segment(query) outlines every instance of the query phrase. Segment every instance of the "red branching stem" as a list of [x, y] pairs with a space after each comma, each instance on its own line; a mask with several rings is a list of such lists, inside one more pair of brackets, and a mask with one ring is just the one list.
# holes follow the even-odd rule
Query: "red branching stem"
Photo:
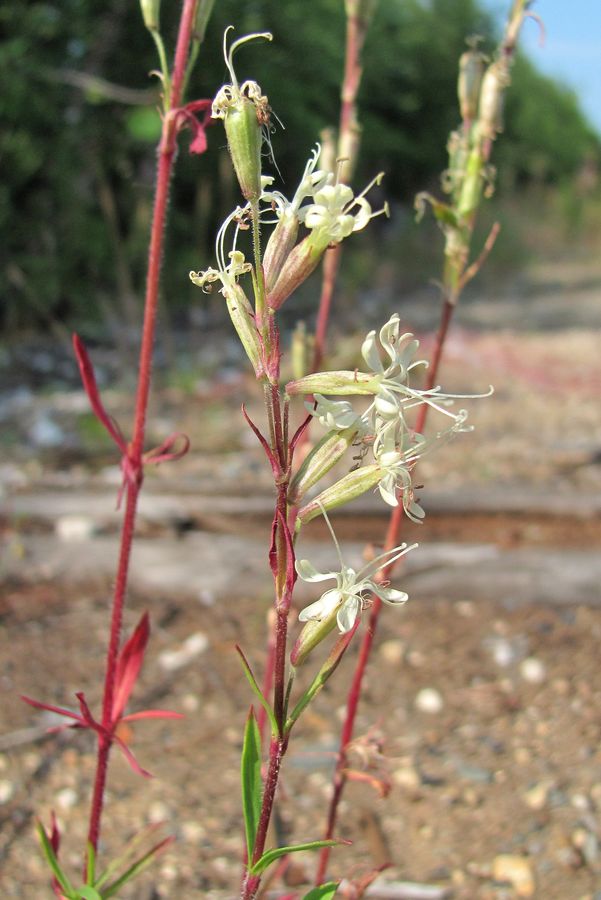
[[[343, 180], [347, 180], [352, 173], [356, 160], [359, 130], [357, 125], [356, 100], [362, 73], [360, 58], [367, 31], [368, 22], [355, 15], [348, 15], [346, 25], [345, 66], [341, 92], [341, 101], [338, 149], [339, 155], [347, 157], [344, 167], [339, 170]], [[340, 243], [326, 252], [323, 267], [322, 285], [316, 325], [314, 353], [312, 371], [319, 371], [325, 351], [326, 336], [332, 300], [342, 251]]]
[[[155, 332], [161, 267], [169, 189], [176, 147], [176, 134], [175, 119], [168, 112], [164, 118], [160, 145], [154, 206], [150, 240], [142, 337], [132, 439], [128, 454], [131, 467], [138, 477], [127, 480], [126, 505], [122, 529], [118, 566], [112, 605], [110, 636], [106, 664], [102, 713], [102, 724], [105, 729], [110, 728], [115, 690], [116, 673], [131, 552], [135, 526], [138, 496], [142, 484], [143, 450], [152, 365], [152, 355]], [[196, 0], [184, 0], [177, 41], [169, 102], [170, 110], [177, 109], [180, 103], [196, 5]], [[96, 852], [98, 845], [109, 756], [113, 740], [111, 731], [99, 736], [96, 770], [90, 816], [88, 840]]]

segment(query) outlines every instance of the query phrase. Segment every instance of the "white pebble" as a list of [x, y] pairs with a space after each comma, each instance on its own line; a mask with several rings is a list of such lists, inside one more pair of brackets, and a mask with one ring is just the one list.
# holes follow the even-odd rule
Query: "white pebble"
[[439, 691], [433, 688], [423, 688], [417, 693], [415, 700], [415, 706], [419, 711], [434, 714], [441, 712], [444, 705], [444, 701], [442, 696]]
[[161, 801], [155, 801], [149, 806], [148, 816], [150, 821], [155, 824], [162, 823], [170, 818], [170, 811], [168, 806]]
[[10, 800], [13, 795], [14, 791], [14, 786], [12, 782], [8, 780], [0, 780], [0, 804], [6, 803]]
[[520, 672], [524, 680], [532, 684], [539, 684], [543, 683], [547, 675], [546, 667], [542, 661], [534, 657], [528, 657], [520, 663]]
[[382, 660], [387, 664], [393, 667], [399, 666], [402, 663], [406, 648], [404, 641], [391, 639], [382, 643], [379, 650], [379, 654]]
[[182, 697], [182, 705], [186, 712], [196, 712], [200, 707], [200, 699], [196, 694], [188, 693]]
[[188, 664], [196, 657], [203, 653], [209, 647], [209, 640], [205, 633], [201, 632], [196, 632], [186, 639], [178, 650], [164, 651], [159, 655], [159, 662], [162, 668], [168, 671], [174, 671], [183, 667]]
[[95, 529], [95, 523], [90, 517], [71, 515], [66, 515], [58, 518], [55, 523], [55, 531], [60, 540], [66, 542], [76, 542], [86, 540], [93, 536]]
[[63, 810], [68, 810], [73, 808], [78, 803], [78, 797], [77, 792], [72, 788], [68, 787], [59, 791], [56, 795], [56, 802], [59, 808]]

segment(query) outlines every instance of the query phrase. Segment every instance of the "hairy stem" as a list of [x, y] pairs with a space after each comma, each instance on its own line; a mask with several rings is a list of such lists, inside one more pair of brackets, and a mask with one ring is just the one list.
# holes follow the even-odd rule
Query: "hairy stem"
[[[160, 277], [169, 189], [176, 147], [175, 123], [173, 117], [166, 113], [163, 120], [149, 249], [143, 325], [132, 438], [128, 454], [129, 467], [134, 476], [127, 481], [125, 513], [122, 528], [117, 573], [112, 603], [110, 635], [106, 662], [102, 711], [102, 723], [105, 733], [99, 736], [96, 769], [88, 833], [89, 842], [97, 852], [100, 833], [109, 756], [113, 740], [111, 732], [117, 663], [122, 631], [123, 611], [127, 588], [131, 549], [134, 535], [138, 497], [142, 484], [142, 460], [152, 365], [152, 355], [156, 324]], [[167, 108], [172, 111], [179, 106], [196, 4], [196, 0], [184, 0], [179, 29]]]

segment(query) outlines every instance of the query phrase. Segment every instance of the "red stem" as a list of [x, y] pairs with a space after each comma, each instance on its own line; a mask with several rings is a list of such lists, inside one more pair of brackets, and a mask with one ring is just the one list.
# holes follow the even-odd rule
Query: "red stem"
[[[159, 287], [169, 189], [176, 147], [175, 119], [168, 112], [163, 119], [148, 260], [143, 327], [132, 439], [129, 450], [129, 460], [137, 478], [127, 483], [126, 504], [122, 528], [117, 574], [112, 604], [110, 635], [106, 663], [102, 716], [102, 723], [107, 732], [99, 737], [96, 769], [89, 823], [88, 840], [96, 852], [98, 847], [109, 757], [113, 741], [111, 731], [117, 661], [121, 639], [124, 602], [127, 588], [131, 549], [134, 535], [138, 496], [142, 485], [142, 458], [152, 366], [152, 355], [156, 324]], [[178, 108], [180, 102], [197, 0], [184, 0], [177, 41], [169, 102], [170, 111]]]

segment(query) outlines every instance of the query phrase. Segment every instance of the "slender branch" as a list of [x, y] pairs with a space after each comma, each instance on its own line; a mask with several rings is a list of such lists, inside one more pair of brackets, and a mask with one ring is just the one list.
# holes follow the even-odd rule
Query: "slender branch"
[[[473, 208], [466, 223], [464, 254], [458, 259], [446, 257], [443, 275], [441, 314], [425, 388], [430, 389], [435, 385], [446, 339], [454, 310], [464, 287], [478, 272], [492, 249], [499, 230], [498, 224], [493, 227], [478, 258], [468, 267], [468, 256], [474, 229], [477, 208]], [[365, 632], [347, 700], [346, 715], [342, 730], [324, 839], [331, 838], [335, 829], [339, 805], [346, 784], [347, 748], [353, 735], [357, 709], [362, 690], [363, 680], [369, 660], [382, 604], [378, 597], [373, 596], [369, 625]], [[517, 38], [526, 7], [526, 0], [514, 0], [504, 38], [501, 44], [499, 55], [508, 65], [515, 51]], [[403, 514], [402, 503], [391, 512], [384, 547], [388, 551], [398, 544]], [[331, 849], [326, 847], [321, 850], [314, 884], [319, 885], [325, 878]], [[421, 434], [424, 429], [430, 407], [423, 403], [417, 416], [415, 430]], [[482, 163], [489, 161], [493, 140], [489, 138], [482, 143]], [[389, 580], [395, 565], [383, 567], [379, 575], [380, 580]]]
[[[140, 352], [132, 440], [128, 450], [128, 461], [133, 477], [127, 480], [126, 505], [122, 529], [117, 574], [112, 604], [111, 625], [106, 664], [102, 713], [102, 723], [107, 732], [99, 737], [96, 770], [89, 822], [88, 839], [94, 850], [98, 849], [108, 764], [112, 741], [110, 729], [114, 699], [117, 660], [121, 638], [124, 605], [127, 588], [130, 558], [135, 526], [138, 496], [142, 485], [143, 469], [142, 459], [150, 384], [160, 278], [169, 190], [176, 147], [175, 120], [167, 114], [164, 118], [160, 145], [155, 197], [149, 249], [143, 328]], [[184, 0], [177, 41], [169, 102], [169, 109], [177, 108], [181, 101], [181, 92], [192, 31], [196, 0]]]

